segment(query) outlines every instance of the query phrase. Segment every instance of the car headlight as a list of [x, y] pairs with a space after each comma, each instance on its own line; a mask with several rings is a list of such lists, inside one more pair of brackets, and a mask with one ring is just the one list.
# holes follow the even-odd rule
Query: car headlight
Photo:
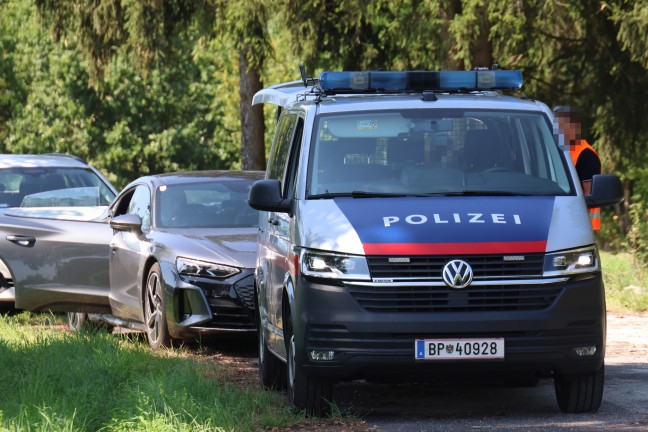
[[596, 246], [576, 249], [547, 254], [545, 257], [543, 276], [559, 276], [600, 271], [600, 262]]
[[178, 257], [176, 260], [176, 269], [181, 276], [197, 277], [221, 279], [227, 278], [241, 272], [239, 268], [231, 266], [182, 257]]
[[356, 280], [370, 280], [370, 276], [366, 258], [362, 256], [349, 255], [308, 250], [302, 248], [300, 259], [300, 263], [301, 273], [307, 276], [335, 279]]

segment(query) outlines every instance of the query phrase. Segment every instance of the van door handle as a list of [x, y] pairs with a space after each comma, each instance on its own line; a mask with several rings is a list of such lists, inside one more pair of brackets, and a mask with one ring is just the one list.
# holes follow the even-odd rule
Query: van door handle
[[279, 224], [279, 220], [277, 218], [271, 217], [268, 219], [268, 223], [272, 224], [270, 225], [278, 226]]
[[8, 235], [6, 238], [7, 240], [12, 242], [20, 246], [27, 247], [33, 247], [36, 241], [35, 237], [30, 236], [14, 235]]

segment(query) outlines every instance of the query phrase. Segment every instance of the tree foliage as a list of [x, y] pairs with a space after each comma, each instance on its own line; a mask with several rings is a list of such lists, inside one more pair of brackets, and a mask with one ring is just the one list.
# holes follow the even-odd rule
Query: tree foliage
[[587, 0], [580, 2], [533, 0], [247, 0], [69, 0], [0, 0], [0, 146], [6, 151], [64, 151], [79, 154], [102, 168], [120, 185], [138, 175], [176, 169], [262, 167], [273, 130], [274, 110], [250, 107], [251, 97], [261, 86], [298, 78], [298, 63], [303, 62], [312, 76], [325, 69], [468, 69], [497, 63], [503, 68], [521, 68], [525, 77], [524, 95], [553, 104], [575, 105], [583, 122], [584, 135], [602, 154], [604, 170], [622, 176], [626, 190], [626, 204], [617, 209], [622, 233], [642, 218], [630, 219], [629, 205], [648, 196], [648, 121], [648, 72], [648, 0]]

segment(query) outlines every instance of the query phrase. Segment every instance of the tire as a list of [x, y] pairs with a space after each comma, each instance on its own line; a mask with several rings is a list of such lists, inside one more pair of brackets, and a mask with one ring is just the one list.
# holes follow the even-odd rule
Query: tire
[[260, 311], [257, 305], [257, 334], [259, 353], [259, 372], [262, 387], [271, 390], [285, 390], [287, 385], [286, 365], [279, 359], [268, 349], [264, 332], [261, 323]]
[[164, 347], [171, 347], [171, 339], [168, 330], [166, 317], [165, 300], [164, 285], [159, 264], [155, 263], [150, 269], [144, 289], [144, 322], [146, 329], [146, 333], [149, 345], [154, 350]]
[[565, 413], [589, 413], [596, 412], [601, 405], [604, 385], [604, 365], [601, 368], [591, 373], [565, 376], [557, 375], [554, 380], [556, 399], [560, 410]]
[[316, 380], [303, 373], [302, 367], [297, 363], [296, 356], [295, 337], [291, 333], [288, 345], [288, 402], [298, 410], [302, 411], [311, 416], [329, 416], [331, 409], [333, 390], [333, 384], [329, 382]]
[[85, 325], [88, 317], [86, 313], [78, 312], [68, 312], [67, 317], [68, 325], [69, 329], [75, 332], [81, 331]]

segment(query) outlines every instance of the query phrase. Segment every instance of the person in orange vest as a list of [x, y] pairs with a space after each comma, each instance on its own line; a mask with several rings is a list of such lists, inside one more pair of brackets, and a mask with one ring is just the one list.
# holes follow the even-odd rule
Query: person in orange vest
[[[566, 106], [558, 106], [554, 108], [555, 117], [558, 123], [559, 129], [559, 133], [563, 135], [565, 145], [569, 145], [570, 156], [575, 167], [581, 183], [584, 195], [589, 195], [591, 192], [591, 185], [593, 176], [597, 174], [601, 174], [601, 164], [599, 155], [593, 147], [585, 140], [581, 136], [581, 125], [571, 107]], [[600, 208], [592, 208], [588, 211], [593, 230], [600, 230], [601, 225], [600, 216]]]

